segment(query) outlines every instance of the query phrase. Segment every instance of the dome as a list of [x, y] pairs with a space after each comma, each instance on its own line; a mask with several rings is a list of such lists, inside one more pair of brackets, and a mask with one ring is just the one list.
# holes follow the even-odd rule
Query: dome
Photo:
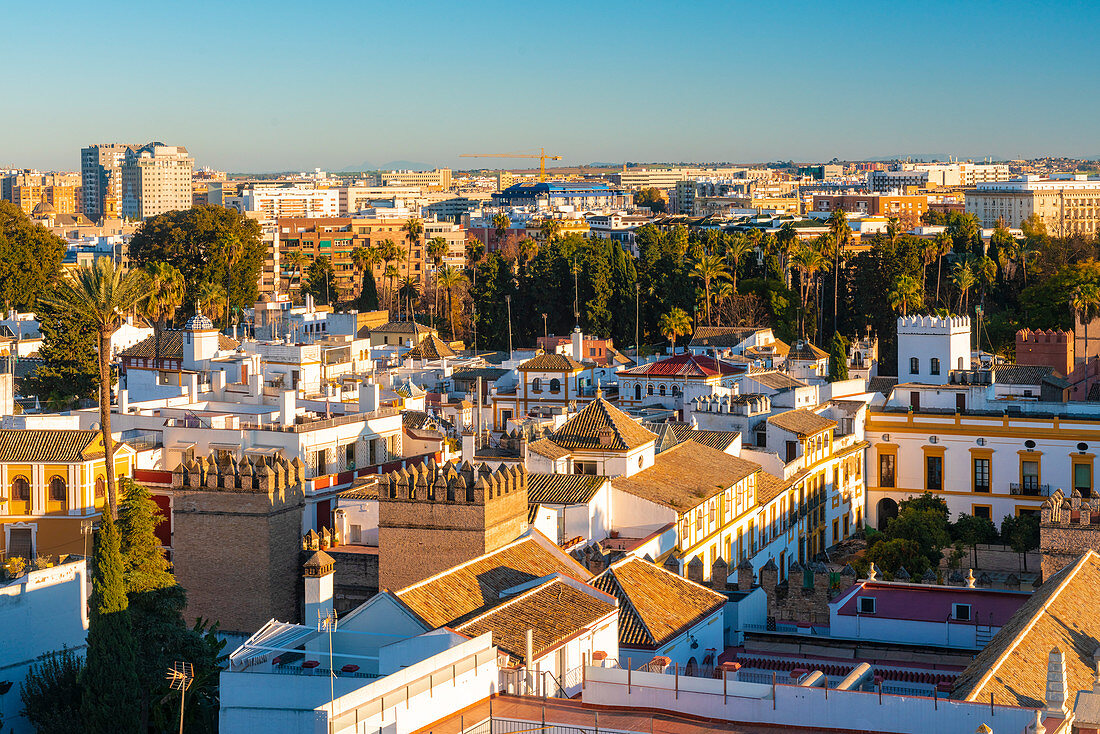
[[185, 323], [184, 330], [191, 331], [212, 330], [215, 328], [213, 322], [207, 317], [201, 313], [197, 313]]
[[55, 216], [57, 212], [56, 208], [52, 205], [44, 201], [42, 201], [33, 208], [32, 216], [37, 217]]

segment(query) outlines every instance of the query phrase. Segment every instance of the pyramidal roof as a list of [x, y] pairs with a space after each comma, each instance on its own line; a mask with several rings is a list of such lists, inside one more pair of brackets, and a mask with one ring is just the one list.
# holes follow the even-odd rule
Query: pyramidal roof
[[456, 356], [454, 350], [436, 335], [433, 332], [423, 339], [416, 345], [403, 355], [407, 358], [425, 360], [437, 360]]
[[644, 428], [624, 412], [602, 397], [597, 397], [582, 410], [567, 421], [552, 437], [554, 443], [566, 448], [613, 450], [630, 450], [655, 441], [658, 436]]

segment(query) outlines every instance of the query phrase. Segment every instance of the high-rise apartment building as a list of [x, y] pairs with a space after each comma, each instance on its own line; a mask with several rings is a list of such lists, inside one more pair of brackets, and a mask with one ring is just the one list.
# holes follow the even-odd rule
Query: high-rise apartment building
[[166, 146], [158, 141], [126, 152], [122, 166], [122, 216], [133, 219], [146, 219], [166, 212], [191, 208], [193, 200], [192, 193], [192, 180], [193, 160], [184, 146]]
[[257, 184], [242, 188], [237, 195], [225, 196], [223, 191], [220, 202], [215, 194], [215, 187], [211, 187], [210, 201], [234, 208], [243, 213], [254, 212], [261, 221], [272, 221], [282, 218], [336, 217], [340, 210], [340, 191], [336, 189], [325, 189], [306, 184], [283, 183], [274, 185]]
[[965, 211], [977, 216], [983, 227], [993, 227], [1002, 219], [1009, 228], [1017, 228], [1033, 213], [1043, 222], [1051, 235], [1060, 237], [1075, 234], [1092, 235], [1100, 230], [1100, 180], [1081, 174], [1057, 174], [1048, 178], [1029, 176], [1005, 182], [982, 182], [965, 192]]
[[127, 152], [138, 146], [128, 144], [95, 144], [81, 149], [81, 166], [82, 202], [83, 214], [94, 222], [106, 217], [111, 218], [117, 217], [121, 214], [122, 184], [121, 170]]

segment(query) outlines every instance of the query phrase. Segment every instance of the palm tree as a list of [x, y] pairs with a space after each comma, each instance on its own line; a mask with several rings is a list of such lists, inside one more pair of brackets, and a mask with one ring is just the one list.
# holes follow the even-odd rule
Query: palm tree
[[780, 269], [784, 276], [786, 285], [789, 282], [788, 271], [790, 257], [795, 248], [796, 244], [799, 240], [798, 232], [792, 220], [787, 220], [780, 228], [777, 236], [778, 252], [780, 263]]
[[384, 271], [384, 277], [387, 283], [386, 290], [388, 307], [392, 310], [393, 286], [394, 280], [399, 277], [400, 274], [398, 268], [393, 264], [387, 264], [387, 265]]
[[833, 210], [827, 222], [832, 240], [834, 259], [833, 269], [834, 273], [834, 333], [837, 327], [838, 311], [839, 261], [843, 247], [851, 240], [852, 236], [851, 228], [848, 223], [845, 212], [838, 208]]
[[802, 244], [796, 250], [791, 257], [791, 263], [793, 267], [800, 271], [800, 297], [802, 308], [800, 332], [803, 339], [805, 337], [805, 315], [808, 305], [808, 299], [813, 280], [817, 273], [828, 268], [829, 264], [820, 248]]
[[184, 279], [179, 270], [165, 262], [149, 263], [145, 269], [149, 289], [148, 296], [144, 303], [144, 314], [154, 322], [154, 363], [159, 369], [160, 363], [160, 340], [168, 320], [174, 317], [176, 310], [182, 305], [186, 289]]
[[297, 250], [293, 250], [285, 254], [284, 258], [291, 267], [289, 288], [293, 288], [294, 284], [294, 275], [298, 274], [298, 287], [301, 288], [302, 278], [302, 267], [305, 263], [306, 259], [302, 252]]
[[545, 243], [550, 243], [557, 239], [561, 230], [561, 224], [558, 220], [551, 218], [547, 218], [542, 220], [539, 226], [541, 238]]
[[456, 268], [446, 265], [444, 265], [437, 274], [437, 284], [444, 289], [447, 297], [446, 302], [447, 311], [449, 319], [451, 339], [455, 338], [454, 312], [453, 309], [453, 291], [467, 280], [465, 276]]
[[420, 238], [424, 232], [423, 221], [416, 217], [410, 217], [402, 227], [402, 231], [406, 232], [405, 237], [408, 242], [407, 266], [407, 279], [412, 279], [413, 259], [413, 249], [414, 245], [419, 243]]
[[519, 261], [521, 262], [525, 272], [528, 264], [538, 255], [539, 249], [539, 244], [537, 240], [527, 237], [520, 241], [518, 247]]
[[887, 295], [890, 307], [901, 312], [902, 317], [907, 316], [908, 310], [919, 307], [922, 303], [922, 284], [915, 278], [907, 275], [903, 275], [898, 278], [894, 288]]
[[678, 307], [673, 307], [671, 310], [661, 316], [658, 323], [659, 332], [670, 339], [673, 355], [676, 350], [675, 345], [677, 336], [681, 335], [685, 335], [691, 332], [691, 319], [687, 312]]
[[734, 292], [736, 292], [737, 278], [737, 271], [741, 258], [753, 251], [753, 247], [750, 241], [742, 235], [738, 234], [730, 238], [727, 243], [725, 256], [730, 265], [729, 272]]
[[111, 258], [99, 257], [93, 265], [79, 268], [59, 283], [53, 295], [43, 300], [49, 305], [61, 308], [73, 308], [92, 321], [98, 332], [99, 399], [100, 427], [104, 448], [109, 503], [113, 512], [117, 512], [116, 473], [114, 463], [115, 446], [111, 431], [111, 339], [127, 314], [135, 309], [150, 294], [145, 274], [140, 270], [127, 271], [117, 268]]
[[1083, 325], [1085, 345], [1084, 354], [1087, 361], [1089, 352], [1088, 325], [1100, 312], [1100, 289], [1095, 283], [1082, 283], [1075, 288], [1072, 294], [1070, 306], [1076, 316]]
[[943, 257], [951, 252], [953, 248], [953, 240], [950, 234], [945, 230], [936, 234], [932, 242], [932, 251], [935, 255], [937, 262], [936, 294], [935, 298], [937, 305], [940, 301], [940, 285]]
[[398, 293], [399, 301], [403, 299], [407, 305], [407, 315], [409, 320], [415, 321], [415, 316], [413, 312], [413, 302], [420, 297], [419, 283], [410, 277], [406, 277], [401, 280], [400, 288]]
[[721, 280], [728, 278], [728, 270], [724, 260], [720, 256], [705, 254], [695, 261], [690, 274], [694, 277], [702, 280], [704, 286], [705, 310], [708, 326], [712, 325], [711, 318], [710, 297], [712, 281]]
[[230, 300], [233, 283], [233, 269], [242, 257], [244, 249], [243, 244], [236, 235], [228, 234], [222, 237], [219, 244], [223, 250], [226, 263], [226, 270], [224, 291], [225, 305], [225, 326], [228, 330], [232, 310]]
[[387, 308], [393, 309], [390, 300], [392, 293], [392, 277], [389, 269], [393, 268], [396, 275], [398, 272], [396, 267], [392, 265], [395, 261], [399, 261], [403, 258], [403, 254], [400, 249], [392, 239], [385, 239], [378, 246], [379, 255], [385, 264], [384, 275], [387, 279], [388, 286], [386, 290], [386, 294]]
[[952, 282], [959, 292], [959, 305], [962, 313], [968, 313], [968, 297], [969, 291], [975, 284], [977, 279], [975, 275], [973, 267], [969, 259], [964, 258], [957, 261], [953, 267], [951, 278]]
[[213, 319], [219, 318], [221, 314], [221, 305], [225, 297], [225, 292], [222, 286], [211, 281], [203, 281], [197, 287], [195, 293], [195, 305], [197, 311]]
[[496, 234], [496, 249], [498, 250], [502, 247], [502, 242], [511, 224], [510, 218], [503, 212], [498, 212], [492, 219], [492, 224]]
[[431, 258], [436, 269], [441, 266], [443, 258], [447, 255], [448, 251], [449, 245], [446, 239], [440, 236], [430, 238], [426, 246], [426, 254]]
[[[735, 292], [733, 285], [727, 281], [720, 281], [714, 285], [714, 297], [716, 304], [724, 304]], [[722, 309], [718, 308], [716, 314], [717, 325], [721, 327], [722, 315]]]

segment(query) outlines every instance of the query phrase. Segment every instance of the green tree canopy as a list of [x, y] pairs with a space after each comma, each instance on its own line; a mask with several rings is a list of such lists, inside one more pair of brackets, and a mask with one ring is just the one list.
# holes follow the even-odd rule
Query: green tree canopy
[[5, 309], [12, 307], [25, 311], [35, 310], [38, 298], [50, 288], [57, 278], [67, 248], [65, 242], [42, 226], [31, 221], [17, 205], [6, 201], [0, 201], [0, 301]]
[[36, 396], [51, 407], [58, 409], [71, 407], [79, 400], [94, 398], [99, 385], [98, 346], [98, 330], [93, 320], [85, 313], [66, 302], [43, 299], [36, 313], [40, 323], [39, 329], [44, 343], [39, 349], [39, 356], [42, 362], [22, 384], [23, 393]]
[[319, 256], [311, 263], [308, 269], [304, 290], [312, 295], [318, 303], [329, 305], [339, 300], [339, 289], [330, 259], [326, 256]]
[[31, 667], [20, 687], [20, 695], [24, 715], [39, 734], [78, 734], [84, 730], [81, 714], [82, 693], [81, 680], [85, 666], [84, 659], [71, 649], [65, 648], [49, 655]]
[[134, 692], [138, 690], [137, 661], [124, 578], [124, 566], [120, 550], [120, 538], [110, 512], [103, 512], [101, 525], [95, 536], [92, 572], [92, 591], [89, 601], [89, 621], [86, 666], [82, 681], [83, 691], [81, 710], [85, 731], [96, 734], [136, 734], [139, 730], [139, 705]]
[[258, 223], [233, 209], [219, 206], [198, 206], [191, 209], [168, 212], [146, 220], [134, 235], [129, 244], [129, 254], [132, 261], [141, 267], [154, 262], [169, 262], [183, 274], [187, 286], [184, 309], [189, 312], [194, 310], [197, 290], [200, 283], [209, 282], [228, 287], [229, 306], [232, 311], [253, 307], [258, 295], [257, 283], [266, 253]]
[[1026, 554], [1040, 547], [1039, 516], [1034, 513], [1026, 513], [1018, 516], [1006, 515], [1002, 520], [1000, 534], [1003, 542], [1007, 543], [1014, 551], [1020, 554], [1023, 570], [1027, 570]]
[[830, 353], [828, 381], [833, 382], [849, 379], [848, 364], [848, 340], [838, 332], [834, 334], [830, 347]]
[[930, 565], [927, 555], [922, 552], [920, 544], [912, 540], [904, 538], [891, 538], [876, 543], [866, 553], [865, 560], [875, 563], [876, 567], [887, 573], [892, 577], [899, 569], [904, 567], [909, 574], [918, 576], [924, 573]]
[[642, 188], [634, 194], [634, 205], [640, 207], [646, 207], [655, 213], [663, 213], [667, 211], [667, 198], [661, 190], [654, 187]]

